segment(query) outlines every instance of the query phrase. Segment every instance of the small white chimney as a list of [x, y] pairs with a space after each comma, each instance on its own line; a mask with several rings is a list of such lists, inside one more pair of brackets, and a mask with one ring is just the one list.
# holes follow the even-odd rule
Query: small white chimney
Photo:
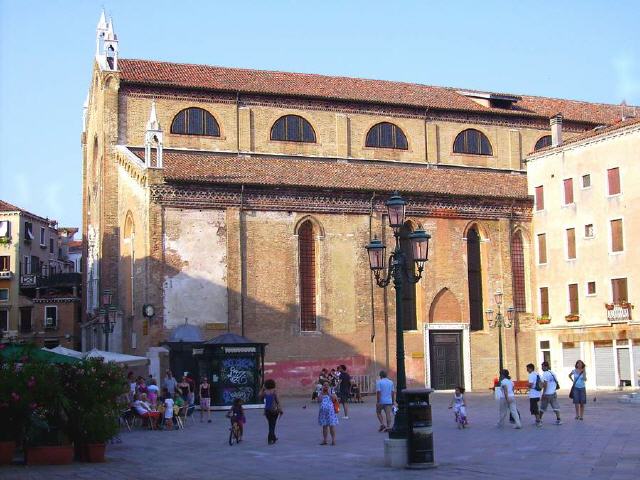
[[563, 119], [562, 114], [559, 113], [554, 116], [550, 118], [550, 126], [551, 130], [552, 144], [551, 142], [552, 147], [556, 147], [562, 145], [562, 123]]

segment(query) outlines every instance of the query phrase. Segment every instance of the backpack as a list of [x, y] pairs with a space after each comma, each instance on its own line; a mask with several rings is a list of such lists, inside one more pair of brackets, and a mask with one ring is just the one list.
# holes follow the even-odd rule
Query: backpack
[[539, 391], [543, 390], [542, 389], [542, 384], [541, 379], [539, 374], [536, 374], [536, 381], [534, 386], [534, 390]]

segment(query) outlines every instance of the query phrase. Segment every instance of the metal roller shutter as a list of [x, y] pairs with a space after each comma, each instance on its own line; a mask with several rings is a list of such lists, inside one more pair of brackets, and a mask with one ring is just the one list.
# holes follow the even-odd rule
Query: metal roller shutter
[[595, 359], [596, 381], [597, 386], [615, 386], [614, 357], [612, 346], [599, 346], [595, 345]]
[[575, 364], [580, 358], [580, 347], [578, 346], [566, 347], [568, 346], [563, 345], [562, 351], [563, 355], [563, 366], [566, 368], [574, 368]]
[[632, 372], [632, 376], [635, 381], [633, 382], [636, 386], [640, 385], [640, 375], [637, 373], [640, 369], [640, 344], [636, 344], [634, 341], [633, 350], [633, 360], [635, 372]]

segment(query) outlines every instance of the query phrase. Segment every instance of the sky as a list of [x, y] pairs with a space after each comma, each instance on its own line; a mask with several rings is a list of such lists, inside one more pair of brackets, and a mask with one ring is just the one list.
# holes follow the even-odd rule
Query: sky
[[610, 103], [640, 104], [640, 1], [542, 0], [424, 1], [331, 0], [209, 1], [53, 0], [0, 0], [0, 198], [42, 216], [57, 219], [62, 226], [81, 225], [81, 109], [89, 87], [95, 44], [95, 29], [102, 7], [111, 16], [120, 42], [120, 57], [373, 78]]

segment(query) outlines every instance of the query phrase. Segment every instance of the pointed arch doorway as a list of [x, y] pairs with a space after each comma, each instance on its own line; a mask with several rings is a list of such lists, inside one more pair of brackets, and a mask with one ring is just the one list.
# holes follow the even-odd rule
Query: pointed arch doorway
[[429, 321], [424, 327], [425, 371], [425, 383], [427, 387], [436, 390], [452, 390], [457, 386], [462, 386], [470, 390], [471, 384], [470, 345], [469, 324], [461, 322], [462, 316], [460, 304], [449, 288], [443, 288], [434, 298], [429, 313]]

